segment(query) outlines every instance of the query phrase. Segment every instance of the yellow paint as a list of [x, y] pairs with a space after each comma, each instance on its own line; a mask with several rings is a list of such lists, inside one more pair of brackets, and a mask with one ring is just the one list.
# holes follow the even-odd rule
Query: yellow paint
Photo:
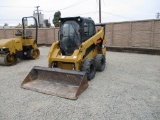
[[[99, 50], [97, 46], [95, 47], [95, 49], [92, 50], [85, 58], [83, 58], [86, 52], [87, 48], [89, 48], [90, 46], [93, 45], [93, 44], [96, 45], [97, 44], [97, 41], [98, 39], [103, 39], [103, 44], [106, 44], [106, 38], [103, 39], [103, 36], [104, 36], [104, 27], [101, 27], [101, 29], [99, 31], [96, 32], [96, 34], [87, 40], [87, 41], [84, 42], [79, 46], [79, 49], [76, 49], [73, 54], [69, 56], [65, 56], [61, 54], [61, 52], [60, 53], [59, 42], [57, 42], [52, 44], [51, 48], [50, 48], [49, 54], [48, 54], [48, 65], [49, 67], [52, 67], [52, 62], [55, 62], [56, 61], [58, 63], [58, 68], [67, 69], [67, 70], [71, 70], [74, 69], [73, 66], [75, 65], [75, 70], [79, 71], [79, 70], [81, 70], [82, 65], [84, 60], [87, 58], [95, 58], [97, 54], [104, 54], [104, 56], [106, 56], [106, 48], [103, 48], [102, 50]], [[76, 57], [75, 57], [76, 56]]]

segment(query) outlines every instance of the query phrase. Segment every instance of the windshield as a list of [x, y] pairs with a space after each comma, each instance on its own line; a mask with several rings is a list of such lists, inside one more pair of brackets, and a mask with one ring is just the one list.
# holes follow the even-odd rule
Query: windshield
[[60, 33], [60, 45], [62, 52], [63, 50], [62, 54], [69, 55], [73, 54], [74, 50], [77, 49], [80, 44], [80, 35], [79, 31], [80, 27], [79, 29], [79, 24], [77, 22], [73, 21], [67, 21], [61, 26]]

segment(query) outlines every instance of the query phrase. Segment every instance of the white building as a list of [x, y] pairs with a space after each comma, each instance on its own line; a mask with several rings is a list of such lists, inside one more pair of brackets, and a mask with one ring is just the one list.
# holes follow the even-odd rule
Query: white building
[[38, 21], [38, 17], [38, 13], [35, 13], [34, 11], [33, 15], [37, 20], [38, 23], [39, 22], [38, 26], [40, 25], [39, 24], [41, 25], [39, 26], [45, 27], [46, 27], [44, 21], [44, 16], [40, 11], [39, 16], [39, 21]]

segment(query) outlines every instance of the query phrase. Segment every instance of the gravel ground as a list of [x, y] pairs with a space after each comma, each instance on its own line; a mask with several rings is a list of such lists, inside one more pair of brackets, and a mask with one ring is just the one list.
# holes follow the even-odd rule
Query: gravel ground
[[93, 80], [89, 82], [89, 87], [84, 93], [79, 96], [78, 101], [70, 100], [54, 96], [48, 95], [27, 90], [20, 88], [22, 82], [33, 66], [42, 66], [47, 67], [47, 55], [50, 47], [40, 47], [41, 55], [39, 59], [26, 61], [28, 60], [19, 61], [18, 64], [9, 67], [5, 66], [0, 66], [0, 120], [160, 120], [160, 56], [129, 53], [107, 52], [107, 66], [104, 72], [97, 72], [96, 76]]

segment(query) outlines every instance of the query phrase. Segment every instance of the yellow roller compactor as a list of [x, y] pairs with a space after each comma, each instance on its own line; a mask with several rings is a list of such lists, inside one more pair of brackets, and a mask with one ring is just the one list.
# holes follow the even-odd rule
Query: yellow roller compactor
[[[0, 64], [3, 65], [12, 65], [16, 63], [17, 62], [17, 58], [24, 59], [36, 59], [40, 54], [39, 50], [37, 46], [37, 34], [38, 30], [37, 26], [37, 22], [36, 18], [32, 17], [23, 17], [22, 19], [23, 31], [17, 30], [17, 33], [15, 34], [15, 38], [5, 39], [0, 40]], [[25, 21], [27, 21], [27, 19], [34, 19], [35, 23], [36, 30], [35, 34], [35, 38], [33, 38], [32, 33], [32, 31], [28, 29], [27, 31], [25, 28]]]
[[[106, 55], [106, 47], [105, 28], [105, 24], [95, 24], [93, 20], [89, 18], [75, 17], [69, 17], [65, 18], [60, 18], [59, 41], [53, 43], [50, 49], [48, 56], [48, 67], [43, 67], [35, 66], [30, 72], [27, 76], [22, 83], [21, 87], [27, 89], [47, 94], [49, 94], [70, 99], [77, 99], [78, 95], [80, 95], [88, 86], [88, 80], [94, 79], [96, 71], [102, 71], [105, 69]], [[95, 29], [98, 27], [98, 30]]]

